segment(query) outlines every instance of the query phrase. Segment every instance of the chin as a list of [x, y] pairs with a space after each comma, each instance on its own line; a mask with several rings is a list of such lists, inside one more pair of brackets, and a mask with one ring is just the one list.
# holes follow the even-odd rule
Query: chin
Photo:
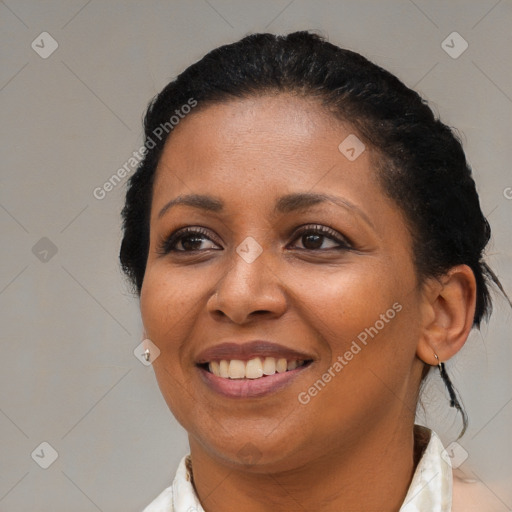
[[[199, 438], [190, 436], [191, 451], [194, 452], [194, 443], [201, 445], [201, 450], [205, 452], [213, 459], [222, 460], [225, 465], [235, 470], [240, 469], [257, 473], [267, 473], [271, 471], [281, 471], [295, 468], [302, 465], [304, 461], [305, 452], [303, 444], [290, 432], [284, 432], [280, 435], [275, 435], [255, 434], [248, 436], [246, 431], [231, 436], [225, 434], [219, 437], [217, 429], [213, 436], [209, 435]], [[294, 444], [290, 444], [290, 440], [294, 441]]]

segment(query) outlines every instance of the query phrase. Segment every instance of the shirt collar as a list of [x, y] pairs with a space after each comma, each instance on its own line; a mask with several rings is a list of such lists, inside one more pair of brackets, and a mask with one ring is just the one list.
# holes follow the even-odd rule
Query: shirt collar
[[[404, 501], [399, 512], [422, 512], [426, 510], [430, 512], [450, 512], [452, 504], [452, 470], [449, 457], [445, 455], [445, 449], [436, 433], [424, 427], [415, 426], [415, 435], [426, 435], [430, 437], [427, 445], [418, 464]], [[192, 484], [192, 476], [190, 456], [188, 455], [181, 459], [172, 485], [166, 489], [152, 502], [142, 512], [204, 512]]]
[[443, 445], [436, 433], [423, 427], [415, 426], [415, 432], [421, 434], [430, 434], [430, 439], [418, 464], [404, 501], [399, 512], [419, 512], [427, 510], [431, 512], [450, 512], [452, 505], [452, 469], [450, 459], [447, 455]]

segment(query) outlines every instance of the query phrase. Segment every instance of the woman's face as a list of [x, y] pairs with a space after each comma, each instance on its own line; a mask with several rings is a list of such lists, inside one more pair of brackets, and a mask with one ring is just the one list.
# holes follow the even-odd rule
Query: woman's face
[[421, 298], [412, 259], [411, 239], [401, 212], [377, 184], [373, 161], [379, 156], [361, 145], [350, 126], [331, 117], [315, 102], [284, 94], [219, 103], [191, 113], [176, 127], [167, 142], [156, 173], [150, 223], [150, 247], [140, 301], [145, 334], [161, 351], [153, 364], [159, 386], [170, 409], [189, 434], [191, 448], [232, 465], [252, 463], [254, 470], [297, 467], [320, 456], [346, 452], [366, 436], [395, 432], [402, 424], [412, 425], [422, 364], [415, 354], [420, 330]]

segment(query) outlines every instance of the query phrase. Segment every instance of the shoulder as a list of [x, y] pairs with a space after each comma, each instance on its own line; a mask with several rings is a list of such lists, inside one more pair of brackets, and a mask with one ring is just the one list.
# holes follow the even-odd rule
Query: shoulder
[[452, 512], [508, 512], [507, 506], [501, 501], [497, 497], [483, 482], [478, 480], [467, 478], [462, 471], [455, 469], [453, 473], [452, 502]]

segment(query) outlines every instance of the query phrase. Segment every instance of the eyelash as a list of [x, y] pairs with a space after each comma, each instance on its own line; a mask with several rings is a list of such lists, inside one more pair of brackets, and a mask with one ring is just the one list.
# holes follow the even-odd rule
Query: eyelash
[[[166, 238], [163, 239], [159, 245], [157, 252], [162, 255], [166, 255], [170, 252], [181, 253], [196, 253], [206, 251], [201, 249], [195, 250], [175, 250], [177, 244], [189, 235], [202, 235], [209, 240], [215, 243], [208, 234], [208, 230], [200, 227], [196, 228], [187, 227], [181, 230], [176, 231]], [[318, 252], [322, 252], [332, 250], [350, 250], [353, 248], [347, 240], [340, 236], [333, 230], [327, 227], [319, 225], [304, 226], [294, 233], [294, 241], [300, 238], [306, 234], [317, 234], [334, 241], [338, 243], [339, 247], [324, 249], [298, 249], [303, 251]]]

